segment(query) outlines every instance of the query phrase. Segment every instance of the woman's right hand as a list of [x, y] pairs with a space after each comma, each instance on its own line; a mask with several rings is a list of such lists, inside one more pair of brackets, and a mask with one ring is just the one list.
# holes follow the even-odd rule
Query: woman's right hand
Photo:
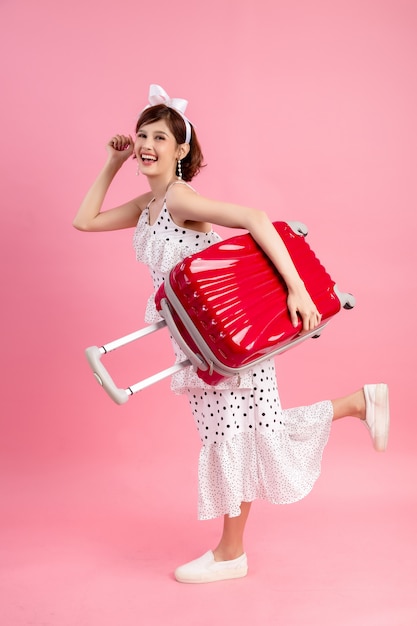
[[119, 135], [114, 135], [109, 141], [106, 146], [109, 157], [112, 161], [117, 163], [121, 166], [128, 158], [132, 156], [134, 148], [134, 142], [131, 136]]
[[115, 135], [105, 144], [108, 157], [106, 162], [84, 198], [73, 221], [74, 228], [84, 231], [95, 232], [117, 230], [136, 226], [139, 217], [142, 210], [142, 204], [139, 197], [112, 209], [102, 211], [102, 206], [108, 190], [115, 176], [124, 163], [131, 157], [134, 151], [134, 142], [131, 136]]

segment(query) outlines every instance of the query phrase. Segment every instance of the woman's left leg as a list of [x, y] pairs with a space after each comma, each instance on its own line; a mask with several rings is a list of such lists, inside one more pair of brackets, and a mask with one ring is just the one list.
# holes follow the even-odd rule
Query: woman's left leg
[[[233, 518], [228, 515], [224, 515], [223, 530], [219, 544], [213, 552], [216, 561], [224, 561], [236, 559], [244, 553], [243, 538], [245, 528], [251, 506], [251, 502], [241, 502], [241, 515]], [[355, 417], [364, 421], [367, 417], [367, 400], [364, 388], [360, 389], [352, 393], [343, 397], [332, 400], [333, 412], [333, 421], [349, 416]], [[382, 433], [380, 437], [386, 448], [386, 441], [388, 436], [389, 420], [388, 395], [386, 385], [380, 384], [368, 386], [373, 394], [379, 387], [380, 399], [380, 409], [382, 424], [380, 427]], [[372, 402], [375, 403], [375, 399], [371, 398]], [[379, 449], [385, 449], [381, 447], [375, 446]], [[373, 438], [376, 433], [372, 432]], [[369, 425], [373, 428], [374, 424]], [[374, 406], [371, 411], [374, 412]]]

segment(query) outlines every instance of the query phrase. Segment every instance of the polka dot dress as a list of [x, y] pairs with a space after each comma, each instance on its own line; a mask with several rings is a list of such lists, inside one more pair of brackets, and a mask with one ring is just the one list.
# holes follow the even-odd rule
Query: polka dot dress
[[[199, 492], [198, 519], [211, 519], [222, 515], [239, 516], [241, 502], [262, 499], [278, 504], [292, 503], [305, 497], [312, 488], [319, 475], [323, 451], [328, 439], [333, 413], [331, 401], [325, 401], [309, 406], [283, 410], [280, 403], [273, 358], [256, 366], [213, 387], [204, 383], [190, 367], [172, 375], [172, 390], [187, 395], [202, 444], [199, 460]], [[203, 233], [178, 227], [171, 218], [165, 202], [154, 226], [149, 224], [149, 208], [142, 212], [134, 236], [134, 244], [137, 260], [148, 264], [156, 291], [171, 268], [186, 256], [221, 239], [214, 231]], [[156, 309], [153, 293], [148, 302], [145, 321], [151, 324], [161, 319]], [[177, 344], [173, 341], [177, 361], [186, 358]]]

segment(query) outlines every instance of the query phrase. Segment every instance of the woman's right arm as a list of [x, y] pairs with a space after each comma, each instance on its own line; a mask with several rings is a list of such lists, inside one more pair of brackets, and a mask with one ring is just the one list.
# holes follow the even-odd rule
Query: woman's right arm
[[75, 228], [82, 231], [95, 232], [123, 229], [136, 226], [143, 204], [142, 197], [136, 198], [122, 205], [106, 211], [101, 210], [107, 192], [115, 176], [126, 161], [133, 153], [133, 138], [119, 135], [112, 138], [107, 145], [108, 158], [103, 168], [87, 193], [78, 210], [73, 222]]

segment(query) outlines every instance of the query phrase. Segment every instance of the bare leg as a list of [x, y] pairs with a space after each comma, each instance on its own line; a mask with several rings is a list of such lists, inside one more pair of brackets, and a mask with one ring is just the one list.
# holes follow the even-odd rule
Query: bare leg
[[[241, 514], [237, 517], [224, 516], [223, 531], [220, 541], [216, 549], [213, 551], [216, 561], [222, 561], [235, 559], [242, 555], [244, 551], [243, 542], [243, 536], [251, 505], [251, 502], [241, 502]], [[364, 420], [366, 409], [363, 388], [347, 396], [332, 400], [334, 420], [349, 416], [355, 417]]]
[[230, 517], [226, 514], [224, 517], [223, 533], [218, 546], [213, 552], [216, 561], [234, 560], [244, 553], [243, 542], [243, 536], [248, 516], [250, 511], [251, 503], [249, 502], [241, 502], [241, 514], [237, 517]]
[[[243, 542], [243, 536], [251, 505], [251, 502], [241, 502], [241, 514], [237, 517], [224, 516], [223, 531], [220, 541], [217, 547], [213, 552], [216, 561], [223, 561], [236, 559], [244, 553]], [[333, 421], [349, 416], [365, 420], [366, 414], [366, 409], [365, 398], [363, 389], [359, 390], [346, 396], [332, 400], [333, 410]]]
[[375, 450], [382, 452], [386, 450], [388, 441], [390, 421], [389, 398], [389, 393], [388, 386], [384, 383], [368, 385], [352, 394], [332, 401], [334, 414], [333, 415], [333, 421], [349, 415], [364, 420], [371, 436]]
[[363, 388], [347, 396], [333, 400], [332, 401], [334, 414], [333, 421], [348, 416], [356, 417], [362, 420], [365, 420], [366, 412], [365, 398]]

